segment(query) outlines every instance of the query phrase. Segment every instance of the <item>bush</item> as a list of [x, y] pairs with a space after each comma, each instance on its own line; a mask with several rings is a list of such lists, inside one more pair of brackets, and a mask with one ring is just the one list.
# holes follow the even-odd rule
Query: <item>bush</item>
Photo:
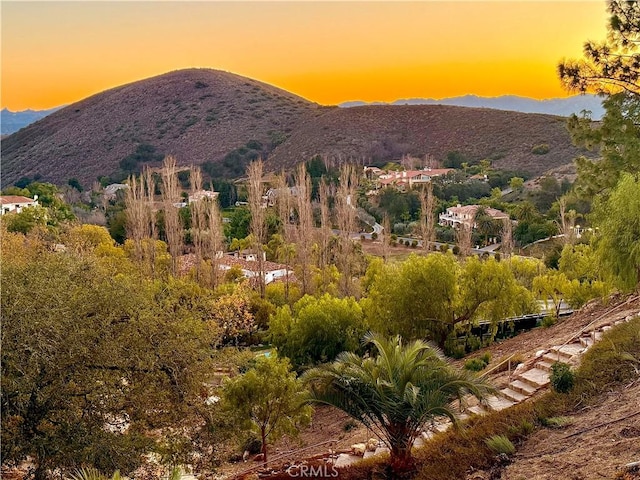
[[563, 416], [556, 416], [558, 417], [542, 418], [541, 422], [545, 427], [554, 428], [562, 428], [569, 425], [573, 424], [573, 419], [569, 417]]
[[498, 454], [504, 454], [509, 455], [515, 453], [515, 447], [511, 441], [504, 435], [495, 435], [485, 440], [485, 442], [489, 449]]
[[559, 393], [567, 393], [572, 390], [575, 382], [575, 375], [568, 364], [561, 362], [555, 362], [552, 366], [550, 381], [552, 389]]
[[464, 365], [464, 369], [472, 371], [481, 371], [489, 364], [491, 357], [489, 353], [486, 353], [480, 357], [473, 358], [466, 361]]
[[547, 154], [550, 150], [549, 145], [547, 144], [540, 144], [535, 146], [531, 149], [531, 153], [538, 155], [542, 155]]
[[457, 245], [455, 245], [452, 250], [454, 255], [459, 255], [460, 253], [460, 247]]
[[411, 243], [411, 247], [414, 248], [416, 248], [418, 246], [418, 242], [417, 240], [413, 240]]

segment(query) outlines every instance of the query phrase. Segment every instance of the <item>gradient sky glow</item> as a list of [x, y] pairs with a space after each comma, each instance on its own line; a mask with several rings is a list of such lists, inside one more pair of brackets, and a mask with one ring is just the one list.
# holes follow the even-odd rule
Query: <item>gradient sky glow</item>
[[521, 1], [317, 2], [184, 2], [26, 2], [1, 0], [2, 48], [1, 105], [12, 110], [41, 109], [73, 102], [112, 87], [181, 68], [204, 67], [226, 70], [270, 83], [317, 102], [328, 105], [350, 100], [391, 101], [401, 98], [423, 97], [440, 98], [468, 94], [487, 96], [513, 94], [538, 98], [565, 97], [554, 70], [562, 57], [580, 57], [585, 39], [604, 40], [607, 15], [605, 1], [525, 2]]

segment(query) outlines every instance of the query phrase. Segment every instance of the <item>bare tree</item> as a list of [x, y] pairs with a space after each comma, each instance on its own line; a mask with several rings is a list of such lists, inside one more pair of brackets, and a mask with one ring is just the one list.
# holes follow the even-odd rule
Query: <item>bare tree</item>
[[201, 283], [203, 279], [203, 271], [202, 271], [206, 238], [206, 230], [208, 226], [207, 215], [207, 206], [205, 200], [206, 197], [201, 194], [203, 188], [202, 183], [202, 174], [200, 168], [192, 166], [190, 175], [191, 191], [191, 196], [193, 200], [189, 205], [191, 212], [191, 236], [194, 247], [196, 270], [196, 278]]
[[501, 231], [502, 241], [501, 249], [502, 255], [506, 258], [512, 257], [513, 249], [513, 244], [512, 223], [510, 218], [504, 218], [502, 222], [502, 233]]
[[559, 207], [559, 213], [560, 219], [559, 226], [562, 236], [564, 244], [570, 244], [574, 243], [575, 237], [575, 221], [577, 216], [575, 210], [566, 211], [567, 206], [565, 197], [561, 197], [558, 201]]
[[179, 258], [183, 251], [183, 241], [184, 233], [177, 205], [180, 201], [180, 189], [177, 174], [176, 161], [173, 156], [165, 157], [161, 171], [162, 181], [162, 200], [164, 209], [165, 227], [165, 232], [170, 254], [172, 258], [172, 273], [177, 276], [179, 269]]
[[311, 293], [311, 269], [313, 241], [313, 215], [311, 201], [311, 181], [304, 163], [299, 163], [297, 170], [295, 180], [297, 214], [298, 220], [296, 227], [296, 256], [298, 265], [300, 269], [300, 278], [303, 294]]
[[331, 249], [332, 228], [329, 201], [331, 195], [330, 186], [324, 178], [320, 181], [319, 192], [320, 218], [321, 225], [319, 231], [319, 245], [318, 266], [322, 274], [322, 283], [325, 289], [329, 282], [327, 275], [327, 269], [330, 263], [331, 255]]
[[134, 255], [137, 262], [142, 265], [144, 258], [143, 240], [149, 237], [146, 208], [144, 203], [145, 195], [144, 181], [134, 176], [130, 176], [128, 179], [129, 188], [125, 190], [126, 222], [126, 228], [127, 238], [134, 242]]
[[250, 228], [253, 236], [253, 249], [257, 259], [258, 271], [258, 283], [261, 296], [264, 298], [265, 292], [264, 263], [264, 253], [263, 246], [266, 234], [265, 217], [265, 210], [263, 206], [262, 178], [263, 176], [263, 161], [260, 159], [251, 163], [247, 168], [248, 184], [248, 201], [251, 214]]
[[208, 208], [206, 219], [207, 225], [206, 250], [211, 262], [211, 287], [216, 288], [219, 282], [220, 271], [219, 270], [220, 258], [222, 254], [223, 246], [223, 229], [221, 216], [217, 198], [206, 199], [205, 203]]
[[380, 239], [382, 244], [382, 255], [384, 262], [387, 262], [389, 255], [390, 246], [391, 242], [391, 230], [389, 217], [387, 213], [385, 213], [383, 219], [381, 237]]
[[[288, 273], [291, 269], [291, 263], [294, 253], [295, 255], [294, 240], [295, 233], [294, 227], [291, 223], [291, 205], [292, 201], [290, 189], [289, 189], [284, 171], [276, 177], [275, 186], [275, 196], [278, 213], [282, 226], [282, 232], [283, 244], [278, 253], [279, 260], [284, 262]], [[289, 297], [289, 273], [285, 277], [285, 300], [288, 301]]]
[[427, 252], [431, 251], [435, 236], [435, 215], [434, 211], [435, 199], [433, 193], [433, 184], [429, 181], [422, 189], [420, 195], [421, 210], [420, 219], [420, 227], [422, 239], [422, 246], [424, 251]]
[[471, 254], [472, 244], [472, 225], [465, 222], [462, 222], [456, 230], [457, 243], [459, 248], [460, 254], [463, 257], [469, 256]]
[[354, 204], [356, 200], [356, 190], [358, 182], [358, 175], [353, 165], [348, 164], [344, 164], [341, 168], [339, 185], [337, 195], [337, 221], [340, 232], [340, 236], [339, 249], [337, 257], [337, 261], [341, 276], [341, 292], [346, 296], [354, 294], [353, 277], [354, 250], [351, 235], [356, 231], [356, 209]]
[[144, 167], [142, 176], [145, 186], [145, 204], [147, 220], [149, 227], [149, 241], [147, 241], [146, 255], [149, 265], [149, 269], [152, 277], [155, 277], [156, 243], [158, 235], [156, 220], [156, 211], [154, 207], [155, 191], [155, 181], [152, 170], [148, 167]]

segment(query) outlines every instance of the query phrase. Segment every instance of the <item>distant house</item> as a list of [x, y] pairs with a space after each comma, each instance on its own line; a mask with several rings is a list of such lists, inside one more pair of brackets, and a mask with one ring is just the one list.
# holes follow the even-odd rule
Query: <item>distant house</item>
[[0, 215], [8, 213], [20, 213], [25, 208], [35, 206], [39, 204], [37, 200], [38, 196], [37, 195], [32, 199], [27, 197], [21, 196], [0, 196]]
[[366, 167], [365, 172], [365, 176], [375, 182], [375, 188], [378, 189], [393, 186], [402, 191], [405, 191], [430, 182], [434, 178], [445, 175], [455, 170], [450, 168], [435, 169], [427, 168], [420, 170], [384, 171], [374, 167]]
[[[234, 267], [239, 267], [244, 277], [254, 281], [259, 277], [259, 268], [257, 259], [255, 254], [247, 250], [239, 252], [232, 252], [225, 254], [221, 252], [216, 255], [218, 267], [221, 271], [225, 272]], [[288, 277], [293, 278], [293, 271], [288, 269], [285, 265], [263, 260], [263, 273], [265, 284], [269, 284], [280, 279]], [[187, 254], [180, 257], [180, 270], [181, 274], [187, 274], [195, 265], [196, 258], [194, 254]]]
[[219, 197], [219, 192], [212, 191], [206, 190], [200, 190], [189, 195], [188, 199], [188, 203], [198, 202], [203, 199], [215, 199]]
[[103, 191], [103, 196], [104, 194], [105, 198], [110, 199], [115, 198], [117, 191], [124, 189], [128, 189], [129, 187], [127, 184], [115, 183], [106, 186]]
[[[447, 210], [439, 215], [439, 224], [445, 226], [451, 226], [456, 228], [463, 224], [467, 225], [469, 227], [476, 228], [475, 218], [478, 210], [482, 206], [476, 205], [469, 205], [463, 206], [459, 204], [457, 206], [447, 208]], [[496, 209], [488, 207], [484, 207], [486, 213], [495, 220], [499, 221], [510, 218], [508, 214]]]
[[297, 197], [298, 193], [297, 187], [293, 187], [286, 187], [286, 190], [279, 188], [272, 188], [268, 189], [266, 193], [263, 197], [263, 201], [269, 206], [274, 206], [276, 202], [278, 197], [282, 195], [284, 192], [288, 190], [290, 197]]
[[[244, 276], [249, 280], [259, 278], [259, 263], [254, 255], [248, 255], [243, 258], [236, 256], [232, 254], [228, 254], [219, 259], [219, 268], [222, 270], [229, 270], [235, 266], [240, 268]], [[269, 284], [294, 273], [284, 265], [264, 260], [262, 263], [263, 269], [264, 283]]]

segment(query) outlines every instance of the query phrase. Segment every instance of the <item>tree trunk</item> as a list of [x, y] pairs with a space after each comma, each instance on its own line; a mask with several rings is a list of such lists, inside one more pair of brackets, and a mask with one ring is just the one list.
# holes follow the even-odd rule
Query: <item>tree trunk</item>
[[261, 427], [261, 442], [262, 440], [261, 450], [263, 457], [263, 465], [265, 465], [266, 467], [267, 461], [267, 449], [266, 434], [265, 427]]

